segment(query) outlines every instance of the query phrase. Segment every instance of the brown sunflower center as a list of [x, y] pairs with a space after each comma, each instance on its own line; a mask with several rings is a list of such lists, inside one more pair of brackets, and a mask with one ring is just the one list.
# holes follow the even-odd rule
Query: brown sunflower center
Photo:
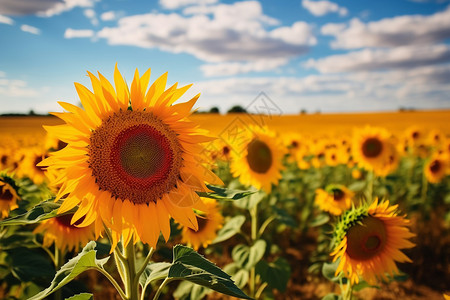
[[206, 227], [209, 221], [209, 219], [205, 216], [197, 216], [198, 230], [196, 231], [190, 228], [188, 229], [194, 232], [199, 233], [203, 231]]
[[383, 149], [383, 145], [381, 141], [379, 139], [375, 138], [369, 138], [363, 143], [362, 147], [362, 151], [365, 157], [374, 158], [378, 156], [379, 156]]
[[345, 194], [341, 189], [335, 188], [336, 189], [332, 189], [333, 195], [334, 202], [335, 201], [339, 201], [343, 199], [345, 195]]
[[222, 150], [223, 154], [223, 155], [227, 156], [230, 152], [230, 148], [228, 146], [224, 146]]
[[84, 216], [78, 220], [78, 221], [73, 224], [71, 224], [71, 220], [73, 216], [73, 214], [67, 214], [65, 215], [59, 216], [54, 219], [58, 222], [56, 223], [58, 223], [64, 227], [75, 228], [79, 228], [75, 226], [78, 225], [82, 223], [85, 218]]
[[421, 134], [417, 131], [414, 131], [412, 134], [413, 139], [418, 139], [420, 135]]
[[103, 121], [101, 125], [93, 132], [90, 139], [91, 143], [89, 150], [89, 165], [100, 189], [108, 191], [116, 198], [127, 199], [136, 204], [148, 203], [152, 201], [156, 201], [175, 186], [179, 177], [182, 163], [182, 150], [175, 133], [157, 117], [150, 113], [126, 110], [116, 113]]
[[367, 216], [362, 220], [362, 224], [358, 224], [350, 228], [347, 233], [347, 253], [352, 259], [359, 260], [367, 260], [379, 254], [384, 248], [387, 239], [385, 226], [382, 220], [371, 216]]
[[299, 144], [297, 141], [292, 141], [291, 145], [293, 149], [294, 147], [294, 149], [298, 148]]
[[440, 161], [436, 160], [435, 160], [430, 164], [429, 168], [432, 173], [437, 173], [439, 172], [441, 168], [441, 164]]
[[4, 186], [0, 188], [0, 200], [3, 201], [11, 201], [14, 197], [14, 196], [9, 189]]
[[40, 156], [36, 156], [34, 160], [34, 165], [35, 169], [39, 172], [45, 172], [46, 168], [47, 167], [41, 167], [36, 165], [38, 164], [45, 158], [48, 156], [43, 157], [39, 155]]
[[251, 170], [257, 173], [266, 173], [270, 168], [272, 164], [272, 154], [270, 149], [268, 145], [264, 142], [257, 139], [250, 142], [247, 149], [248, 149], [247, 161], [249, 165]]
[[0, 162], [1, 160], [1, 164], [6, 165], [8, 160], [8, 156], [5, 154], [4, 153], [1, 157]]

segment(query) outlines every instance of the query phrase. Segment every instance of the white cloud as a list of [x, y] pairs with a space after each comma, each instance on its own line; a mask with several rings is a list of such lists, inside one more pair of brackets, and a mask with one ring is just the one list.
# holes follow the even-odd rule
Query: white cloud
[[450, 61], [450, 46], [442, 44], [441, 45], [425, 46], [406, 46], [394, 48], [382, 49], [366, 49], [349, 53], [329, 56], [324, 58], [308, 60], [304, 65], [305, 67], [314, 68], [323, 73], [333, 73], [359, 71], [370, 71], [392, 69], [410, 69], [420, 66], [443, 63]]
[[302, 6], [315, 16], [323, 16], [330, 13], [337, 13], [341, 16], [345, 16], [348, 14], [348, 10], [344, 7], [342, 7], [337, 4], [333, 2], [327, 1], [326, 0], [318, 1], [303, 0], [302, 2]]
[[38, 91], [29, 87], [28, 86], [26, 81], [14, 79], [8, 79], [5, 72], [0, 71], [0, 96], [11, 98], [28, 97], [34, 97], [40, 94]]
[[39, 11], [37, 15], [45, 17], [50, 17], [56, 15], [58, 15], [64, 12], [69, 11], [76, 7], [89, 8], [94, 6], [95, 2], [100, 1], [98, 0], [63, 0], [63, 2], [55, 1], [55, 4], [50, 8], [44, 11]]
[[6, 16], [2, 15], [0, 15], [0, 23], [11, 25], [15, 24], [14, 23], [14, 20]]
[[100, 19], [103, 21], [112, 21], [116, 19], [116, 17], [117, 17], [115, 12], [113, 11], [107, 11], [109, 12], [105, 12], [100, 15]]
[[215, 64], [205, 64], [200, 67], [204, 75], [208, 77], [217, 76], [230, 76], [244, 73], [255, 72], [260, 72], [273, 70], [284, 65], [288, 63], [288, 59], [280, 58], [281, 59], [255, 61], [242, 63], [238, 62], [227, 62]]
[[100, 23], [99, 22], [97, 18], [96, 13], [93, 9], [85, 9], [84, 12], [85, 17], [87, 17], [95, 27], [96, 26]]
[[23, 24], [25, 25], [21, 25], [20, 29], [25, 32], [31, 33], [32, 34], [39, 35], [41, 31], [37, 28], [29, 25]]
[[[173, 13], [168, 14], [154, 13], [124, 17], [118, 21], [118, 27], [105, 27], [97, 33], [98, 37], [106, 39], [110, 45], [127, 45], [148, 48], [155, 48], [174, 53], [188, 53], [204, 61], [211, 63], [222, 63], [226, 62], [243, 63], [262, 61], [277, 61], [281, 59], [288, 59], [299, 56], [307, 52], [310, 46], [315, 44], [316, 40], [312, 32], [312, 27], [303, 22], [297, 22], [291, 25], [268, 30], [266, 26], [275, 24], [273, 19], [263, 14], [261, 4], [255, 1], [247, 1], [227, 5], [223, 4], [208, 8], [206, 13], [190, 12], [194, 15], [184, 16]], [[250, 71], [255, 68], [246, 66]], [[279, 63], [272, 63], [272, 65], [279, 65]]]
[[214, 4], [218, 2], [218, 0], [160, 0], [159, 2], [161, 6], [167, 9], [177, 9], [186, 6], [194, 4], [199, 5]]
[[64, 37], [68, 39], [75, 38], [89, 38], [94, 37], [94, 31], [92, 30], [78, 30], [69, 28], [65, 30]]
[[332, 48], [343, 49], [353, 49], [367, 47], [392, 47], [417, 44], [430, 44], [442, 41], [450, 38], [450, 5], [446, 10], [428, 16], [418, 15], [410, 15], [387, 18], [377, 21], [366, 23], [361, 22], [359, 19], [352, 19], [349, 24], [326, 24], [321, 28], [321, 32], [326, 35], [331, 35], [336, 38], [331, 44]]

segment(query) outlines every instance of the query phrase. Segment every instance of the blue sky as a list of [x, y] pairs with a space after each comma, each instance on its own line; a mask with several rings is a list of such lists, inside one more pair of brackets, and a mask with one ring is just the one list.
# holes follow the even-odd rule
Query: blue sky
[[111, 80], [115, 62], [130, 84], [135, 68], [142, 72], [151, 67], [153, 81], [164, 72], [169, 71], [168, 83], [194, 84], [184, 99], [201, 91], [198, 107], [204, 111], [218, 105], [222, 112], [237, 104], [247, 107], [263, 91], [283, 113], [297, 114], [300, 110], [330, 112], [397, 110], [400, 106], [421, 109], [450, 109], [450, 1], [409, 0], [345, 1], [290, 0], [272, 1], [166, 0], [153, 1], [143, 0], [1, 0], [0, 7], [0, 112], [27, 112], [31, 109], [37, 112], [62, 111], [55, 101], [79, 102], [72, 82], [79, 82], [91, 88], [85, 71], [99, 71]]

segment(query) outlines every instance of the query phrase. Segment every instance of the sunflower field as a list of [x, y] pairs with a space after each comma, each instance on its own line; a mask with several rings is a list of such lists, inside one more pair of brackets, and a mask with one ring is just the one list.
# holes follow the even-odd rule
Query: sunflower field
[[199, 95], [182, 101], [189, 86], [168, 85], [167, 72], [150, 83], [150, 69], [141, 75], [137, 70], [129, 86], [116, 66], [111, 83], [101, 74], [88, 73], [92, 87], [75, 84], [81, 105], [59, 102], [64, 111], [47, 117], [0, 117], [0, 299], [124, 299], [428, 299], [450, 299], [450, 111], [326, 115], [322, 114], [283, 115], [246, 113], [224, 115], [194, 113]]

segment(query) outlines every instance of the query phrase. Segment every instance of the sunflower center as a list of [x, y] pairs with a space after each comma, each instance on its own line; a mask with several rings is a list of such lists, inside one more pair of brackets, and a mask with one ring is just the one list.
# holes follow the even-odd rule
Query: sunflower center
[[42, 172], [44, 172], [46, 168], [47, 167], [41, 167], [36, 165], [38, 164], [45, 158], [48, 156], [46, 156], [43, 158], [42, 156], [36, 156], [34, 160], [34, 167], [35, 167], [37, 171]]
[[345, 195], [343, 191], [341, 189], [337, 189], [337, 188], [332, 190], [333, 194], [333, 197], [334, 201], [339, 201], [343, 199]]
[[257, 139], [252, 140], [248, 146], [248, 150], [247, 161], [249, 165], [251, 170], [257, 173], [266, 173], [270, 168], [272, 164], [272, 154], [270, 149], [266, 143]]
[[71, 220], [73, 216], [73, 214], [68, 214], [60, 216], [59, 216], [54, 219], [58, 222], [58, 223], [64, 227], [75, 228], [79, 228], [75, 226], [78, 225], [82, 223], [85, 218], [84, 216], [78, 220], [78, 221], [73, 224], [71, 224]]
[[156, 201], [175, 186], [180, 175], [180, 170], [182, 163], [182, 150], [175, 133], [167, 125], [151, 113], [127, 110], [116, 113], [106, 119], [102, 123], [92, 134], [90, 139], [91, 143], [89, 150], [89, 165], [100, 189], [111, 192], [112, 196], [123, 200], [128, 199], [135, 204], [141, 204]]
[[420, 134], [418, 133], [420, 132], [414, 131], [412, 134], [413, 139], [418, 139]]
[[297, 141], [292, 141], [291, 145], [293, 149], [294, 147], [295, 149], [298, 148], [299, 145]]
[[7, 164], [8, 156], [4, 154], [4, 155], [1, 156], [1, 162], [4, 166], [5, 165]]
[[363, 143], [362, 147], [362, 151], [364, 155], [365, 156], [371, 158], [377, 157], [382, 151], [383, 147], [382, 143], [379, 139], [375, 138], [369, 138]]
[[352, 259], [359, 260], [367, 260], [379, 254], [384, 248], [387, 239], [385, 226], [382, 220], [371, 216], [368, 216], [363, 219], [361, 223], [350, 228], [347, 233], [347, 253]]
[[222, 150], [223, 154], [223, 155], [227, 156], [230, 152], [230, 148], [228, 146], [224, 146]]
[[3, 201], [10, 201], [12, 200], [14, 196], [9, 189], [5, 188], [2, 188], [1, 191], [0, 196], [0, 200]]
[[438, 160], [434, 160], [430, 165], [430, 167], [429, 168], [432, 173], [438, 173], [441, 167], [441, 163]]
[[190, 228], [188, 229], [196, 233], [200, 233], [201, 232], [205, 229], [207, 225], [209, 220], [208, 219], [206, 216], [197, 216], [198, 230], [196, 231]]

